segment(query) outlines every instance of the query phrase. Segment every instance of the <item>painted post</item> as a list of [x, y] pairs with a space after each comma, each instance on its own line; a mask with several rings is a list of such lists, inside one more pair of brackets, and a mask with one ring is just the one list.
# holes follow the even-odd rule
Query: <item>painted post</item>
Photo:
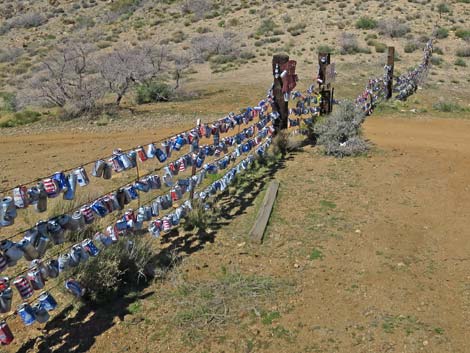
[[393, 47], [388, 47], [387, 68], [386, 67], [387, 73], [387, 92], [386, 99], [388, 99], [392, 98], [393, 90], [393, 80], [394, 68], [395, 48]]
[[283, 86], [283, 82], [281, 76], [281, 66], [285, 64], [289, 61], [289, 56], [284, 54], [277, 54], [273, 56], [272, 65], [274, 78], [273, 91], [274, 104], [272, 105], [273, 111], [280, 113], [280, 118], [274, 122], [274, 127], [277, 134], [280, 130], [288, 128], [288, 102], [284, 101], [284, 96], [282, 90]]

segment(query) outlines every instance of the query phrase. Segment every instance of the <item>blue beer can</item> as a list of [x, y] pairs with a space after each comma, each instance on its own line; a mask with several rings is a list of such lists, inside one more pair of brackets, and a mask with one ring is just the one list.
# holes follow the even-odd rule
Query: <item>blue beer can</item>
[[28, 326], [32, 324], [36, 321], [33, 308], [27, 303], [22, 303], [18, 308], [18, 313], [21, 319], [26, 326]]
[[48, 292], [45, 291], [41, 293], [38, 300], [42, 307], [43, 307], [48, 311], [54, 310], [57, 306], [57, 303], [53, 296]]
[[100, 249], [96, 247], [96, 246], [92, 240], [90, 239], [85, 239], [82, 243], [83, 248], [88, 252], [90, 256], [94, 257], [96, 256], [100, 253]]

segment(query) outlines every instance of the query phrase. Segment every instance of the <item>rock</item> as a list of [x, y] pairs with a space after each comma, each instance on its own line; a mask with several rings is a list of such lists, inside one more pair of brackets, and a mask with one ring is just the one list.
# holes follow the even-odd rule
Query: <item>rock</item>
[[430, 343], [426, 340], [424, 341], [423, 342], [423, 346], [426, 346]]

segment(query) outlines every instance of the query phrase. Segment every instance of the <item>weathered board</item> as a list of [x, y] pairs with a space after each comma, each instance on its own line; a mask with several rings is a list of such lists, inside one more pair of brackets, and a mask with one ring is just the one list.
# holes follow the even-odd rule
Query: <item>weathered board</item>
[[279, 186], [279, 181], [275, 180], [270, 182], [267, 190], [262, 204], [257, 216], [257, 218], [249, 234], [251, 240], [255, 242], [262, 243], [265, 230], [268, 223], [277, 194]]

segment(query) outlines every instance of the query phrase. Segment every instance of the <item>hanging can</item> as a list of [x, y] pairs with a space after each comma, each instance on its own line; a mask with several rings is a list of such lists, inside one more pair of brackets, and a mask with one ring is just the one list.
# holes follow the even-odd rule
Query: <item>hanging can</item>
[[1, 291], [0, 294], [0, 313], [7, 313], [11, 310], [11, 306], [13, 293], [11, 288], [7, 286], [7, 288]]
[[85, 239], [82, 243], [82, 247], [87, 251], [90, 256], [94, 257], [98, 255], [100, 251], [91, 239]]
[[19, 292], [22, 299], [24, 300], [30, 298], [33, 294], [33, 288], [27, 278], [23, 276], [19, 276], [13, 281], [13, 285], [16, 287]]
[[27, 273], [27, 277], [31, 285], [34, 290], [39, 290], [43, 288], [45, 284], [40, 271], [38, 270], [32, 270]]
[[31, 261], [38, 258], [39, 254], [36, 248], [31, 244], [29, 240], [25, 239], [22, 239], [18, 244], [18, 248], [23, 251], [25, 259], [29, 261]]
[[23, 322], [26, 326], [28, 326], [32, 324], [36, 321], [34, 309], [32, 308], [30, 304], [26, 303], [22, 303], [24, 304], [19, 305], [17, 310], [20, 317]]
[[85, 290], [81, 285], [79, 282], [72, 278], [70, 278], [65, 282], [65, 286], [68, 291], [76, 297], [81, 297], [84, 295], [85, 291]]
[[35, 318], [38, 323], [44, 323], [48, 321], [50, 317], [50, 315], [46, 309], [39, 303], [35, 305], [34, 304], [33, 309]]
[[50, 311], [54, 310], [57, 306], [58, 305], [55, 299], [49, 292], [45, 291], [41, 293], [38, 299], [40, 304], [48, 311]]
[[5, 321], [1, 321], [0, 324], [0, 343], [3, 345], [8, 345], [13, 341], [14, 337], [8, 325]]
[[137, 155], [139, 159], [141, 162], [145, 162], [148, 158], [148, 157], [143, 147], [142, 146], [138, 146], [136, 150]]
[[48, 273], [48, 277], [53, 278], [57, 278], [59, 275], [60, 270], [59, 269], [59, 264], [58, 260], [54, 259], [52, 259], [47, 263], [46, 268]]
[[24, 209], [22, 208], [27, 208], [29, 204], [29, 199], [27, 190], [26, 186], [22, 185], [13, 189], [13, 196], [14, 204], [17, 208]]

